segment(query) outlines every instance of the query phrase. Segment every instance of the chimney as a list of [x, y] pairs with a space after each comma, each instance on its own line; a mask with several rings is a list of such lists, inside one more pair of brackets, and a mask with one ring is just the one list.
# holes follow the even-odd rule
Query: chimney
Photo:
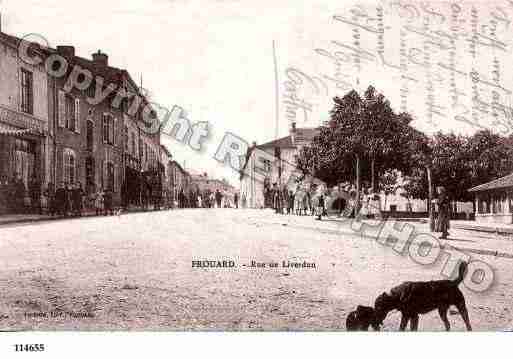
[[57, 52], [61, 55], [67, 58], [73, 58], [75, 55], [75, 50], [74, 46], [64, 45], [59, 45], [61, 46], [57, 46]]
[[98, 52], [92, 54], [92, 58], [94, 63], [102, 67], [107, 67], [108, 65], [108, 55], [104, 53], [102, 53], [99, 49]]

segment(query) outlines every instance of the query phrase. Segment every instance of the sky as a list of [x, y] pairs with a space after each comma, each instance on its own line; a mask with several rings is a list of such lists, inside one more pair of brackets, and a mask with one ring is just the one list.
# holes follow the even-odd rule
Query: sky
[[[232, 0], [70, 1], [0, 0], [3, 31], [18, 36], [34, 32], [43, 35], [51, 45], [74, 45], [78, 56], [88, 57], [99, 49], [108, 54], [111, 66], [127, 69], [135, 80], [149, 90], [152, 100], [170, 109], [176, 105], [185, 109], [191, 122], [209, 121], [212, 134], [204, 144], [205, 150], [199, 153], [171, 138], [161, 139], [177, 161], [194, 173], [206, 172], [213, 177], [224, 177], [238, 186], [238, 173], [212, 158], [226, 131], [237, 134], [249, 143], [255, 141], [260, 144], [288, 134], [293, 117], [299, 127], [314, 127], [328, 119], [333, 96], [342, 96], [351, 87], [361, 92], [371, 84], [387, 97], [396, 111], [405, 109], [414, 116], [414, 126], [430, 134], [438, 130], [471, 133], [480, 128], [500, 129], [506, 135], [513, 126], [501, 127], [493, 123], [494, 106], [478, 109], [475, 93], [483, 103], [499, 102], [509, 106], [512, 86], [511, 49], [513, 6], [508, 0], [492, 2], [473, 2], [475, 10], [472, 18], [472, 3], [459, 3], [423, 2], [411, 2], [412, 6], [400, 8], [399, 2], [307, 1], [278, 0], [268, 1]], [[379, 54], [378, 34], [365, 29], [379, 29], [378, 4], [383, 8], [383, 58]], [[452, 60], [463, 75], [440, 68], [440, 63], [448, 65]], [[477, 90], [472, 87], [471, 69], [478, 75]], [[498, 65], [499, 78], [493, 81], [493, 61]], [[472, 37], [481, 41], [472, 55]], [[303, 106], [293, 107], [290, 103], [292, 97]], [[450, 55], [451, 37], [447, 34], [453, 34], [454, 52]], [[401, 108], [401, 93], [406, 94], [406, 104]], [[453, 99], [454, 89], [459, 92], [458, 101]], [[361, 58], [361, 67], [355, 65], [355, 58]], [[449, 32], [455, 25], [459, 26], [457, 32]], [[491, 47], [489, 38], [497, 40]]]

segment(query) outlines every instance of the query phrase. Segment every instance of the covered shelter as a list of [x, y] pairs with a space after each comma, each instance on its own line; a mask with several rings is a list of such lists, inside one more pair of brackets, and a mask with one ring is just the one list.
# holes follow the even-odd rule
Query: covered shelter
[[508, 175], [472, 188], [468, 190], [475, 194], [475, 217], [477, 222], [488, 223], [498, 223], [509, 224], [513, 223], [512, 219], [513, 209], [513, 173]]

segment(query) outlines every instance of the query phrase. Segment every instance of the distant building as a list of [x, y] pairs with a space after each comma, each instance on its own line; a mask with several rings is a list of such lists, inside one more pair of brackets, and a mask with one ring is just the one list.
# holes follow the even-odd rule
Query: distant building
[[164, 146], [160, 144], [160, 155], [161, 157], [160, 162], [162, 165], [162, 181], [163, 197], [165, 205], [171, 205], [174, 200], [174, 192], [172, 175], [173, 167], [172, 162], [173, 164], [173, 158], [171, 154], [168, 149]]
[[[296, 157], [299, 153], [302, 147], [311, 143], [313, 139], [319, 132], [319, 128], [297, 128], [293, 122], [288, 136], [283, 137], [257, 146], [255, 143], [248, 151], [245, 163], [240, 178], [240, 197], [246, 199], [247, 206], [253, 208], [261, 208], [269, 205], [265, 194], [275, 183], [280, 186], [287, 185], [291, 187], [295, 185], [288, 183], [284, 183], [292, 176], [295, 169]], [[264, 151], [271, 156], [266, 157], [259, 155], [260, 151]]]
[[178, 195], [182, 189], [186, 193], [188, 193], [191, 179], [190, 178], [190, 174], [186, 171], [183, 168], [177, 161], [172, 161], [169, 167], [170, 169], [170, 183], [172, 188], [172, 192], [173, 200], [178, 199]]
[[207, 173], [202, 173], [204, 174], [199, 174], [191, 175], [191, 185], [193, 189], [198, 190], [202, 193], [206, 191], [214, 192], [218, 190], [223, 193], [233, 196], [235, 194], [236, 190], [229, 182], [225, 180], [221, 180], [208, 177]]

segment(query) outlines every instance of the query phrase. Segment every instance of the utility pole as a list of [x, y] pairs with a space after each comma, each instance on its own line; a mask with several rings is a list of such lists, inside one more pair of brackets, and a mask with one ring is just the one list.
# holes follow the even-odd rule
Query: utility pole
[[278, 73], [278, 69], [276, 53], [275, 41], [273, 40], [272, 44], [273, 52], [274, 71], [275, 79], [275, 138], [277, 139], [279, 135], [279, 90]]

